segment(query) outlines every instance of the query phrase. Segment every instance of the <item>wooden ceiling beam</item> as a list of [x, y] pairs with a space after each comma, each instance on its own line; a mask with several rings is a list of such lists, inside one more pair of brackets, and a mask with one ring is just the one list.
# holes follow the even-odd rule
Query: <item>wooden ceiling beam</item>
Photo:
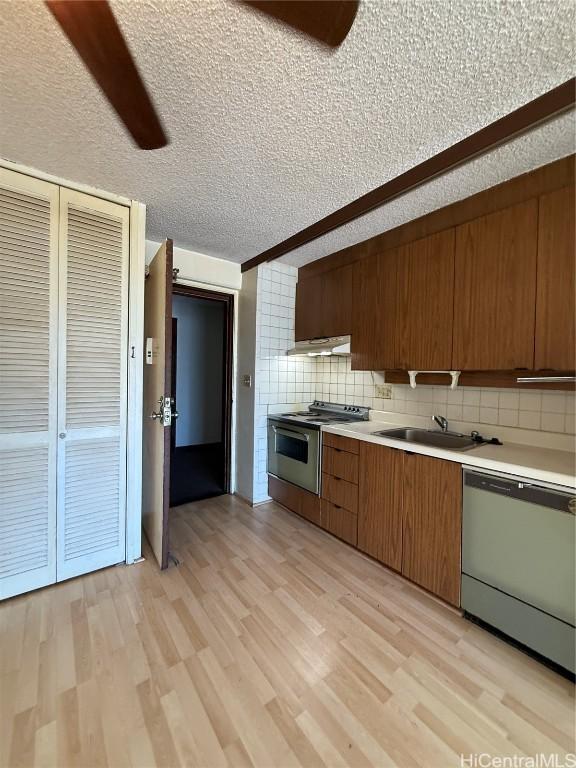
[[462, 140], [337, 210], [297, 233], [243, 263], [241, 268], [244, 272], [262, 263], [274, 260], [356, 219], [447, 172], [502, 145], [545, 122], [573, 108], [576, 102], [576, 78], [572, 78]]

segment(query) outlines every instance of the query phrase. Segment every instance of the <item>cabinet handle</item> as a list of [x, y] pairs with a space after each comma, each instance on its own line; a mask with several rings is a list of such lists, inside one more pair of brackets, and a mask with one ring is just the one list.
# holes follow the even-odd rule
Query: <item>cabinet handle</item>
[[337, 509], [341, 509], [343, 508], [339, 505], [333, 504], [334, 508]]

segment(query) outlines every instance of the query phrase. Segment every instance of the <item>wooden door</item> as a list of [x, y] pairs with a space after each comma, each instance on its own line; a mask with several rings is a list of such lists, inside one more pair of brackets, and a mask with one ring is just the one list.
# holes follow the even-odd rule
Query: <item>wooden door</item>
[[353, 265], [348, 265], [330, 271], [322, 275], [322, 318], [320, 327], [321, 335], [331, 336], [348, 335], [352, 334], [352, 295]]
[[167, 240], [161, 246], [151, 263], [145, 285], [145, 338], [143, 440], [143, 528], [157, 560], [163, 570], [168, 564], [168, 524], [170, 489], [170, 469], [171, 417], [162, 418], [163, 405], [169, 405], [174, 394], [171, 389], [172, 330], [172, 279], [173, 257], [172, 240]]
[[576, 291], [575, 194], [574, 186], [569, 186], [541, 196], [539, 202], [536, 319], [535, 352], [535, 369], [551, 369], [561, 371], [573, 371], [576, 367], [576, 305], [575, 301]]
[[398, 293], [397, 320], [395, 338], [395, 367], [404, 370], [446, 370], [452, 367], [452, 347], [454, 296], [454, 229], [449, 229], [408, 244], [398, 249], [398, 275], [397, 279]]
[[397, 294], [396, 288], [397, 278], [397, 250], [393, 249], [381, 254], [374, 254], [355, 263], [353, 274], [351, 364], [352, 370], [372, 370], [381, 371], [395, 368], [395, 345]]
[[323, 303], [322, 298], [322, 274], [298, 281], [296, 288], [295, 327], [295, 341], [304, 341], [310, 339], [323, 337], [322, 322]]
[[405, 453], [403, 466], [404, 510], [402, 574], [457, 607], [460, 601], [462, 471], [460, 464], [415, 454]]
[[0, 600], [56, 582], [56, 514], [58, 279], [58, 238], [59, 192], [58, 186], [0, 168], [0, 405], [2, 412], [0, 426]]
[[59, 269], [58, 432], [58, 483], [57, 580], [67, 579], [125, 560], [126, 512], [128, 309], [129, 254], [129, 208], [66, 189], [60, 189]]
[[456, 228], [453, 368], [464, 370], [493, 370], [532, 369], [534, 361], [537, 229], [538, 201], [533, 199], [472, 221]]
[[358, 548], [387, 565], [399, 571], [402, 564], [402, 552], [403, 460], [403, 452], [379, 445], [365, 442], [360, 443], [358, 523], [357, 538]]

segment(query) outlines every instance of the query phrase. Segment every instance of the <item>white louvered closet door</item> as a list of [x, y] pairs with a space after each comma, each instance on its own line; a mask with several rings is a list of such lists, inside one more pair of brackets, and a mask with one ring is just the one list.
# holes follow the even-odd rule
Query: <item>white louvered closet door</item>
[[58, 267], [58, 186], [0, 168], [0, 412], [3, 416], [0, 420], [0, 599], [53, 583], [56, 579], [56, 398]]
[[127, 325], [128, 317], [129, 217], [128, 208], [65, 189], [60, 190], [60, 266], [58, 398], [58, 489], [57, 578], [62, 580], [125, 560], [126, 494]]

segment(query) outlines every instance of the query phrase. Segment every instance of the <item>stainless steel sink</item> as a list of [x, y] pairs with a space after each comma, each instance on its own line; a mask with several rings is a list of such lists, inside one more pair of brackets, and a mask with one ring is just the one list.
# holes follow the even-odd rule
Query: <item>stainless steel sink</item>
[[393, 439], [397, 439], [437, 447], [460, 451], [465, 451], [476, 447], [480, 444], [476, 442], [469, 436], [456, 433], [448, 433], [432, 430], [404, 427], [378, 431], [371, 434]]

